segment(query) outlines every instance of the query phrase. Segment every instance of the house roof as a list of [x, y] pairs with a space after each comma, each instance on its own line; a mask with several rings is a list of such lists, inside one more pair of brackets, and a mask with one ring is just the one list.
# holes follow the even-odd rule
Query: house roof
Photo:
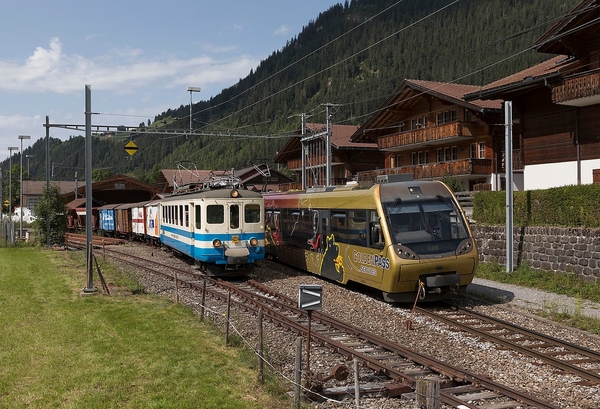
[[389, 129], [397, 130], [404, 111], [408, 111], [424, 98], [433, 98], [470, 109], [474, 111], [484, 113], [500, 111], [502, 104], [501, 100], [483, 100], [477, 99], [470, 101], [465, 101], [464, 96], [479, 89], [479, 87], [471, 85], [420, 80], [406, 79], [380, 106], [351, 137], [351, 141], [375, 141], [378, 136], [390, 133]]
[[477, 91], [466, 95], [464, 99], [481, 98], [499, 98], [510, 100], [516, 95], [535, 88], [544, 87], [579, 71], [585, 71], [589, 70], [587, 59], [589, 53], [588, 44], [596, 44], [600, 36], [600, 0], [584, 0], [574, 8], [542, 35], [534, 44], [539, 52], [557, 55], [541, 63], [483, 86]]
[[[27, 196], [41, 196], [43, 193], [43, 191], [46, 187], [46, 181], [37, 181], [23, 180], [23, 194]], [[50, 186], [58, 186], [60, 193], [63, 194], [74, 191], [76, 184], [74, 181], [50, 181]]]
[[600, 0], [584, 0], [574, 8], [563, 18], [546, 31], [534, 44], [539, 52], [545, 53], [575, 56], [579, 58], [588, 54], [587, 50], [580, 45], [597, 40], [600, 36], [600, 24], [597, 23], [600, 16]]
[[[108, 179], [92, 183], [92, 199], [102, 204], [109, 203], [131, 201], [139, 201], [156, 195], [157, 189], [153, 186], [124, 175], [116, 175]], [[69, 202], [75, 199], [75, 194], [74, 189], [70, 191], [62, 192], [65, 200]], [[84, 196], [86, 188], [85, 183], [80, 183], [77, 190], [78, 196]]]
[[581, 63], [581, 62], [571, 57], [560, 55], [528, 68], [478, 88], [477, 91], [465, 95], [465, 99], [469, 100], [473, 98], [480, 99], [497, 98], [510, 99], [510, 94], [516, 92], [521, 92], [528, 89], [546, 85], [550, 81], [563, 75], [568, 74], [575, 70]]
[[[372, 150], [377, 150], [377, 144], [370, 142], [352, 142], [351, 137], [359, 127], [352, 125], [332, 125], [331, 132], [332, 149], [343, 150], [349, 149]], [[274, 162], [279, 163], [284, 163], [291, 159], [300, 157], [301, 143], [302, 133], [298, 130], [299, 135], [291, 137], [282, 148], [275, 157]], [[327, 124], [311, 123], [307, 123], [306, 128], [307, 134], [323, 134], [322, 139], [326, 138]]]

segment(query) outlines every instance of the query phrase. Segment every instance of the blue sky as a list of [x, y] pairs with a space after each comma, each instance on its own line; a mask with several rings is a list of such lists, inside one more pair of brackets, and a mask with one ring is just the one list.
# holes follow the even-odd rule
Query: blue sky
[[[321, 13], [343, 0], [239, 0], [229, 1], [183, 0], [134, 2], [129, 0], [113, 1], [63, 0], [56, 2], [37, 0], [20, 0], [3, 3], [0, 34], [0, 161], [9, 157], [8, 146], [20, 147], [19, 135], [31, 135], [31, 141], [23, 140], [23, 149], [46, 135], [44, 125], [47, 114], [51, 124], [85, 124], [85, 84], [91, 85], [92, 112], [101, 113], [92, 117], [93, 125], [137, 125], [168, 109], [190, 104], [188, 86], [201, 87], [203, 91], [193, 94], [194, 102], [207, 99], [244, 77], [274, 51], [281, 48]], [[65, 139], [77, 132], [51, 127], [50, 136]]]

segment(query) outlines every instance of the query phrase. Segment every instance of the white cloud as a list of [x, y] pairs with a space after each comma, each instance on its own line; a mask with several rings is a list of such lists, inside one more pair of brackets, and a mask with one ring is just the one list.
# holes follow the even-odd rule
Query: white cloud
[[282, 25], [273, 32], [274, 35], [287, 35], [291, 30], [290, 26]]
[[197, 79], [195, 83], [209, 84], [214, 83], [230, 84], [247, 75], [251, 68], [258, 66], [259, 59], [241, 55], [234, 59], [220, 60], [205, 56], [195, 57], [188, 59], [157, 57], [153, 59], [145, 58], [142, 49], [124, 48], [112, 51], [110, 55], [98, 57], [94, 60], [75, 54], [70, 55], [64, 52], [63, 45], [58, 38], [51, 38], [48, 48], [37, 47], [31, 56], [22, 64], [0, 60], [0, 91], [17, 92], [47, 92], [65, 94], [81, 91], [82, 84], [92, 84], [95, 90], [103, 90], [126, 93], [151, 85], [166, 88], [188, 84], [191, 79]]

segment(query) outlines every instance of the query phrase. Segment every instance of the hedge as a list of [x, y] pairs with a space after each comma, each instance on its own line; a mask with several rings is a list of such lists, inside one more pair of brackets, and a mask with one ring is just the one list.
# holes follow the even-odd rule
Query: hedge
[[[566, 186], [542, 190], [522, 191], [514, 192], [513, 207], [513, 220], [515, 226], [550, 226], [600, 228], [600, 184], [590, 184], [592, 185]], [[475, 193], [473, 201], [474, 205], [472, 217], [477, 223], [491, 225], [504, 225], [506, 221], [506, 191], [482, 191]]]

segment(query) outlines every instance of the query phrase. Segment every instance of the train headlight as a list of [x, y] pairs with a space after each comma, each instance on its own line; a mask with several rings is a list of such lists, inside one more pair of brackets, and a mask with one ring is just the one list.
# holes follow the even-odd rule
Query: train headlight
[[254, 247], [258, 245], [258, 240], [255, 238], [251, 238], [250, 241], [250, 245]]
[[230, 193], [230, 196], [233, 198], [237, 198], [239, 195], [240, 194], [238, 190], [236, 189], [232, 189]]
[[212, 243], [213, 245], [213, 247], [218, 248], [222, 246], [222, 244], [221, 240], [217, 239], [214, 239]]

